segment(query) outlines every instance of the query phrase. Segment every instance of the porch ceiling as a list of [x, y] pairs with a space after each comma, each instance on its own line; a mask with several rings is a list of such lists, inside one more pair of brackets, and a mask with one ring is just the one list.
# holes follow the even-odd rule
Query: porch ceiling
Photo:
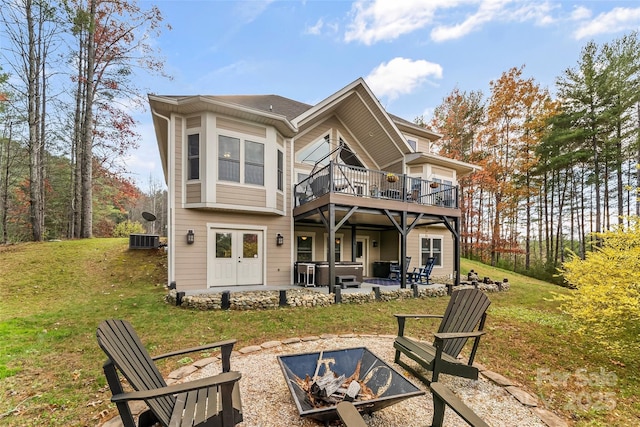
[[295, 221], [300, 223], [323, 224], [320, 212], [327, 218], [328, 207], [331, 203], [335, 205], [336, 224], [340, 222], [354, 207], [358, 208], [348, 219], [345, 225], [357, 225], [362, 228], [383, 229], [396, 229], [385, 213], [386, 209], [400, 225], [400, 216], [403, 211], [407, 213], [407, 225], [411, 224], [422, 214], [416, 226], [424, 226], [436, 224], [441, 224], [445, 221], [460, 218], [460, 210], [433, 206], [424, 206], [405, 202], [387, 201], [335, 194], [327, 194], [313, 201], [294, 209], [293, 213]]

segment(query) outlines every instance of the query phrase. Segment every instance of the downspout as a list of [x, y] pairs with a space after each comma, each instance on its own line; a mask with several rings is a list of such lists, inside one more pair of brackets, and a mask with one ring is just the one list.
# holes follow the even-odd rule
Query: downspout
[[174, 246], [175, 238], [174, 215], [175, 203], [173, 195], [173, 191], [175, 182], [174, 170], [172, 166], [174, 153], [171, 149], [171, 140], [172, 130], [171, 119], [158, 113], [152, 108], [151, 109], [152, 114], [157, 117], [163, 119], [167, 122], [167, 180], [168, 192], [167, 203], [168, 221], [167, 219], [168, 231], [167, 235], [168, 241], [168, 276], [167, 285], [171, 285], [174, 280], [175, 258], [175, 253]]

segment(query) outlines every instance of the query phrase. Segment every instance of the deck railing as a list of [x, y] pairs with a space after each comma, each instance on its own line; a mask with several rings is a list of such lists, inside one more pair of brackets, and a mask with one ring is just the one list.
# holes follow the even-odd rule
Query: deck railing
[[398, 174], [339, 164], [332, 161], [326, 166], [318, 170], [294, 187], [295, 201], [296, 207], [329, 193], [349, 194], [359, 197], [376, 198], [415, 203], [430, 206], [440, 206], [450, 208], [458, 208], [458, 187], [434, 181], [425, 180], [409, 176], [405, 174]]

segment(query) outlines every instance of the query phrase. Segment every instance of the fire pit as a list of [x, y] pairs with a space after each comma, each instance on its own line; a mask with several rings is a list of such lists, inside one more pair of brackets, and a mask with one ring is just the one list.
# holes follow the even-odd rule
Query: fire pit
[[327, 423], [338, 418], [335, 405], [343, 400], [351, 400], [360, 412], [371, 413], [411, 397], [425, 394], [393, 368], [373, 354], [366, 347], [357, 348], [277, 356], [290, 391], [301, 417], [308, 417]]

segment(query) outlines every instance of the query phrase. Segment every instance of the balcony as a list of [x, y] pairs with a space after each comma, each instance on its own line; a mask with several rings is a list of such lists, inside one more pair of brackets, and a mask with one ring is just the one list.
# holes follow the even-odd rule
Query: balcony
[[349, 195], [362, 198], [394, 202], [412, 203], [422, 206], [431, 206], [443, 208], [458, 209], [458, 187], [413, 177], [406, 175], [374, 170], [341, 164], [331, 161], [328, 165], [316, 171], [306, 179], [296, 185], [294, 189], [296, 208], [329, 194]]

